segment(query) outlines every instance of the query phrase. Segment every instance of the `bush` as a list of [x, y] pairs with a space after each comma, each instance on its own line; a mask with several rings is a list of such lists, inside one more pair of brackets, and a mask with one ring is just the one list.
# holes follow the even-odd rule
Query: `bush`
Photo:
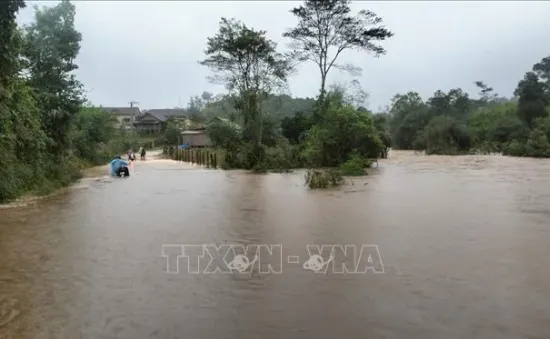
[[503, 153], [504, 155], [515, 156], [524, 156], [525, 154], [525, 149], [524, 144], [516, 140], [512, 140], [512, 141], [506, 144], [503, 148]]
[[296, 149], [297, 147], [290, 145], [286, 139], [281, 137], [277, 142], [277, 146], [268, 148], [266, 149], [260, 162], [256, 166], [256, 168], [264, 172], [268, 170], [275, 172], [289, 172], [291, 168], [296, 168], [298, 162], [296, 158], [295, 158], [297, 154]]
[[340, 171], [336, 169], [311, 169], [307, 171], [305, 178], [306, 183], [310, 189], [328, 188], [338, 186], [345, 182]]
[[345, 176], [362, 176], [366, 174], [366, 169], [372, 165], [372, 161], [356, 154], [355, 154], [350, 157], [350, 159], [340, 166], [341, 173]]
[[532, 131], [528, 140], [525, 146], [525, 151], [527, 156], [534, 157], [550, 157], [550, 144], [545, 133], [545, 131], [540, 128], [537, 128]]

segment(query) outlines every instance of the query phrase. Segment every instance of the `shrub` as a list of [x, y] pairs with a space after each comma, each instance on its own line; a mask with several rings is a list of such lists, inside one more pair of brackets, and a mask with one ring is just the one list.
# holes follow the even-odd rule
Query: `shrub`
[[503, 153], [504, 155], [515, 156], [524, 156], [525, 154], [525, 149], [524, 145], [516, 140], [512, 140], [512, 141], [506, 144], [503, 148]]
[[336, 169], [311, 169], [307, 171], [305, 178], [306, 183], [310, 189], [326, 188], [338, 186], [344, 183], [344, 180], [340, 171]]
[[372, 165], [372, 161], [356, 154], [355, 154], [350, 157], [350, 159], [341, 165], [340, 168], [341, 173], [345, 176], [362, 176], [366, 174], [366, 169]]
[[291, 168], [295, 168], [298, 163], [298, 159], [296, 159], [297, 154], [296, 149], [298, 147], [290, 145], [288, 141], [284, 138], [280, 138], [277, 143], [277, 146], [273, 147], [267, 148], [260, 161], [255, 167], [259, 169], [264, 172], [268, 170], [275, 172], [288, 172]]

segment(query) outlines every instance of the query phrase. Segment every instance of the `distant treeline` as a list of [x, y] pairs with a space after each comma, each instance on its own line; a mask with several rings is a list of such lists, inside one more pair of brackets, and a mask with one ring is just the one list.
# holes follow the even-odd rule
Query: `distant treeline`
[[472, 99], [460, 89], [453, 89], [448, 92], [438, 91], [425, 102], [415, 91], [395, 96], [387, 115], [388, 126], [392, 139], [392, 146], [401, 149], [425, 150], [427, 154], [461, 154], [474, 152], [481, 153], [497, 152], [513, 156], [550, 157], [550, 76], [550, 57], [546, 57], [532, 67], [519, 82], [512, 99], [499, 98], [492, 88], [480, 81], [475, 82], [480, 91], [477, 99]]

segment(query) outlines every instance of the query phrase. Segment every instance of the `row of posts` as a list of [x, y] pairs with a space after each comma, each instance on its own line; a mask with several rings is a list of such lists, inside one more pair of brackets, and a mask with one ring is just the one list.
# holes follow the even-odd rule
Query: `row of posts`
[[165, 148], [165, 152], [172, 160], [187, 162], [196, 164], [210, 168], [218, 168], [218, 152], [202, 149], [180, 149], [172, 146], [166, 149]]

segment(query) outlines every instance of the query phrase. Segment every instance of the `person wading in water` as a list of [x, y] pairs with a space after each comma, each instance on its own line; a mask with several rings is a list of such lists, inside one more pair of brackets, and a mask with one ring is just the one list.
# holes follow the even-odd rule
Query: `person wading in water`
[[145, 147], [142, 146], [140, 149], [140, 152], [141, 160], [145, 160], [145, 158], [146, 152]]
[[138, 151], [139, 155], [140, 153], [140, 160], [145, 160], [145, 155], [146, 153], [145, 148], [144, 146], [140, 146], [139, 150]]
[[135, 161], [135, 155], [132, 149], [130, 149], [127, 154], [128, 155], [128, 159], [130, 162]]

